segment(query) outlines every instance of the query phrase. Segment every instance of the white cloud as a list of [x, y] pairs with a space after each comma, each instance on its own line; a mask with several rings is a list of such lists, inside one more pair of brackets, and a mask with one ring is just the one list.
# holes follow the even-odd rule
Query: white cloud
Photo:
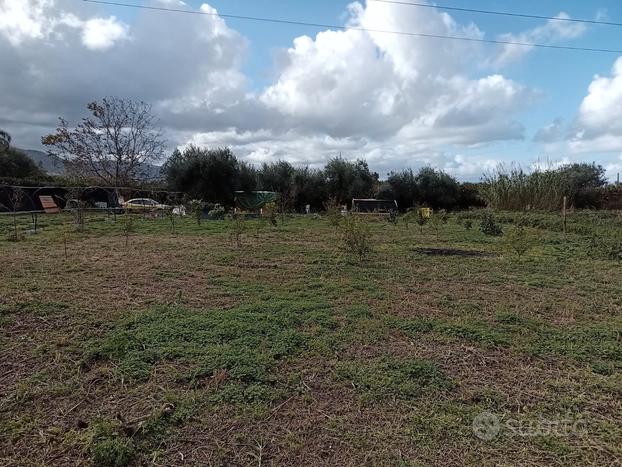
[[106, 19], [100, 18], [90, 19], [84, 23], [82, 30], [82, 43], [88, 48], [94, 50], [104, 50], [113, 46], [117, 41], [128, 38], [128, 26], [120, 22], [113, 16]]
[[578, 154], [598, 152], [603, 153], [611, 152], [618, 153], [622, 150], [622, 56], [616, 60], [612, 68], [611, 76], [602, 76], [596, 75], [593, 79], [588, 88], [587, 94], [582, 101], [575, 120], [568, 130], [569, 134], [563, 141], [569, 153]]
[[29, 39], [39, 39], [45, 37], [51, 29], [52, 23], [45, 13], [53, 4], [53, 0], [0, 0], [0, 31], [11, 44], [15, 46]]
[[[288, 116], [292, 125], [324, 132], [333, 137], [358, 136], [381, 140], [398, 135], [407, 140], [427, 140], [430, 146], [440, 143], [470, 144], [501, 139], [522, 138], [523, 127], [512, 119], [512, 114], [530, 100], [530, 93], [522, 86], [500, 75], [485, 76], [477, 79], [469, 77], [474, 68], [472, 59], [482, 53], [478, 45], [457, 41], [446, 41], [356, 30], [320, 32], [315, 38], [303, 36], [296, 39], [288, 52], [277, 81], [261, 95], [262, 102]], [[374, 30], [416, 30], [425, 33], [482, 37], [482, 33], [473, 25], [459, 26], [449, 15], [432, 10], [407, 9], [369, 2], [366, 6], [356, 3], [350, 5], [348, 24]]]
[[108, 18], [96, 17], [84, 20], [73, 14], [57, 8], [59, 4], [54, 0], [0, 0], [0, 32], [10, 44], [16, 47], [25, 41], [50, 40], [62, 40], [66, 34], [71, 34], [72, 30], [80, 30], [82, 34], [82, 43], [88, 48], [94, 50], [101, 50], [109, 48], [118, 40], [127, 38], [129, 27], [112, 16]]
[[556, 118], [553, 122], [539, 129], [534, 136], [533, 140], [536, 142], [547, 143], [551, 143], [563, 140], [566, 136], [567, 130], [564, 120], [561, 118]]
[[[550, 19], [545, 24], [518, 34], [506, 33], [498, 36], [499, 40], [511, 42], [517, 42], [525, 44], [538, 43], [545, 43], [549, 44], [559, 42], [565, 40], [575, 39], [583, 35], [587, 29], [585, 24], [565, 21], [561, 21]], [[522, 45], [506, 44], [501, 47], [500, 53], [492, 61], [492, 66], [501, 67], [520, 59], [533, 50], [533, 47]], [[561, 12], [555, 17], [560, 18], [571, 18], [566, 12]]]
[[579, 111], [578, 124], [587, 130], [589, 136], [593, 135], [597, 136], [612, 133], [622, 136], [622, 56], [615, 61], [612, 70], [611, 77], [595, 76], [588, 89], [588, 93], [582, 102]]
[[[487, 52], [483, 44], [360, 31], [326, 31], [296, 38], [276, 65], [275, 78], [265, 89], [252, 90], [242, 70], [249, 42], [215, 15], [168, 15], [139, 11], [128, 26], [116, 18], [103, 15], [100, 7], [70, 0], [34, 0], [27, 2], [0, 0], [2, 7], [9, 5], [22, 16], [19, 40], [10, 39], [6, 27], [0, 27], [0, 53], [7, 68], [0, 71], [0, 86], [5, 97], [0, 103], [0, 126], [31, 142], [53, 129], [59, 114], [74, 122], [83, 115], [86, 102], [110, 95], [151, 101], [172, 144], [230, 145], [238, 155], [256, 163], [281, 158], [300, 164], [319, 165], [340, 152], [346, 157], [365, 157], [379, 173], [410, 165], [434, 164], [470, 176], [494, 159], [464, 156], [460, 161], [453, 158], [465, 146], [482, 146], [498, 140], [523, 139], [525, 129], [514, 117], [533, 101], [534, 91], [502, 75], [481, 71]], [[481, 37], [485, 34], [472, 24], [458, 24], [448, 13], [369, 2], [349, 5], [345, 24], [375, 30], [416, 30], [424, 33]], [[179, 5], [178, 0], [150, 0], [152, 5]], [[200, 10], [214, 14], [214, 8], [203, 3]], [[101, 54], [112, 47], [115, 53]]]

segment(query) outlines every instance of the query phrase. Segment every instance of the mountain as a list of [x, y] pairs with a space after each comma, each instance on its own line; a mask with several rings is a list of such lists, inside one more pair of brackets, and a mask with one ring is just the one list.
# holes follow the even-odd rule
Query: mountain
[[51, 175], [61, 175], [65, 172], [63, 163], [57, 157], [51, 156], [46, 153], [42, 151], [34, 150], [27, 150], [21, 149], [25, 153], [41, 168], [46, 172]]
[[[46, 172], [51, 175], [61, 175], [65, 174], [65, 169], [62, 161], [55, 156], [51, 156], [42, 151], [29, 149], [20, 149], [25, 153], [40, 167]], [[154, 164], [143, 164], [142, 170], [145, 180], [158, 180], [163, 178], [162, 167]]]

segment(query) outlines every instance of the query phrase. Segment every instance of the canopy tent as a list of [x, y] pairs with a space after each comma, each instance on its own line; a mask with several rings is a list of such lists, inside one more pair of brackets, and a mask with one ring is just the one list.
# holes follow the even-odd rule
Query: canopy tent
[[260, 209], [269, 203], [276, 201], [278, 196], [277, 192], [265, 191], [253, 191], [249, 192], [241, 191], [235, 191], [235, 203], [237, 208], [249, 211], [255, 211]]

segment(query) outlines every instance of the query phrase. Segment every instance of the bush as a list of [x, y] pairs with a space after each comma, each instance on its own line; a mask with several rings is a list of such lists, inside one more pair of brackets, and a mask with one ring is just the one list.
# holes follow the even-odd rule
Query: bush
[[237, 246], [240, 247], [241, 245], [241, 237], [246, 229], [245, 218], [243, 214], [233, 214], [231, 217], [231, 236], [232, 240], [235, 240]]
[[225, 216], [226, 211], [224, 207], [220, 204], [216, 203], [213, 207], [208, 213], [209, 217], [214, 220], [223, 220]]
[[344, 218], [341, 224], [341, 229], [343, 245], [346, 252], [356, 256], [361, 261], [365, 260], [371, 252], [371, 233], [368, 224], [357, 217], [352, 215]]
[[278, 207], [276, 203], [274, 202], [270, 202], [265, 205], [263, 209], [267, 218], [272, 226], [276, 227], [277, 225], [277, 221]]
[[489, 236], [499, 236], [503, 235], [502, 229], [497, 223], [495, 219], [494, 214], [491, 210], [487, 210], [484, 214], [481, 221], [480, 228], [481, 232]]
[[135, 449], [131, 440], [119, 436], [112, 438], [104, 439], [95, 443], [92, 447], [93, 462], [95, 466], [108, 467], [123, 467], [131, 464], [135, 455]]
[[473, 225], [473, 224], [472, 220], [468, 219], [464, 221], [464, 227], [467, 231], [472, 229]]
[[429, 218], [425, 216], [422, 209], [417, 207], [416, 212], [417, 213], [416, 218], [417, 224], [419, 225], [421, 234], [423, 231], [423, 226], [428, 223]]
[[482, 195], [490, 206], [496, 209], [511, 210], [537, 209], [542, 210], [558, 210], [562, 205], [563, 196], [567, 196], [569, 206], [582, 207], [594, 207], [599, 204], [596, 190], [604, 185], [606, 181], [603, 168], [594, 164], [581, 163], [569, 165], [526, 173], [519, 167], [513, 167], [508, 171], [502, 165], [491, 173], [485, 175]]
[[329, 224], [336, 228], [339, 226], [342, 220], [343, 216], [342, 217], [340, 206], [336, 198], [332, 197], [325, 203], [325, 208]]
[[505, 237], [505, 241], [506, 249], [515, 253], [519, 258], [532, 249], [537, 238], [522, 225], [517, 225], [508, 231]]
[[192, 216], [196, 219], [197, 225], [200, 225], [203, 214], [204, 202], [200, 200], [196, 199], [194, 199], [189, 202], [189, 210]]
[[416, 210], [412, 209], [410, 209], [402, 216], [402, 220], [404, 224], [407, 229], [409, 228], [410, 223], [413, 223], [417, 221], [417, 214]]

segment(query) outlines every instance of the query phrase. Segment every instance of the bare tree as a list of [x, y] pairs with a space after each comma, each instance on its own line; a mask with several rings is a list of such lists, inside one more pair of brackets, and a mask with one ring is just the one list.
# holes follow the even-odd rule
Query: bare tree
[[109, 185], [118, 186], [128, 183], [145, 174], [148, 163], [156, 161], [162, 157], [165, 149], [165, 142], [156, 124], [156, 120], [151, 111], [151, 106], [143, 102], [123, 99], [115, 97], [108, 97], [99, 102], [91, 102], [86, 106], [92, 115], [84, 119], [74, 128], [69, 127], [67, 121], [61, 117], [56, 133], [42, 137], [42, 143], [50, 148], [48, 153], [61, 159], [70, 173], [76, 175], [96, 178]]

